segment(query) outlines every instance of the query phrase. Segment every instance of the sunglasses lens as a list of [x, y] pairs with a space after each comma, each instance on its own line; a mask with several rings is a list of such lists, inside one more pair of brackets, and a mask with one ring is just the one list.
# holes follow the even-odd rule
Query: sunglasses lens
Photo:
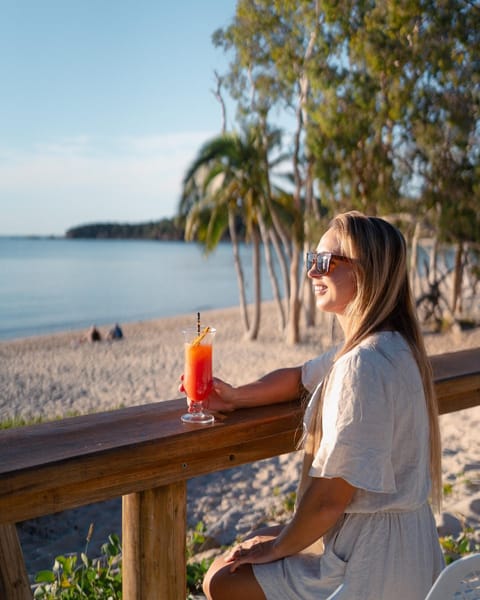
[[309, 252], [306, 256], [306, 263], [307, 271], [310, 271], [314, 266], [318, 274], [324, 275], [328, 273], [330, 266], [330, 259], [331, 257], [329, 253], [322, 253], [318, 254], [314, 252]]
[[313, 253], [309, 253], [308, 258], [307, 265], [308, 263], [308, 270], [309, 270], [313, 269], [318, 270], [318, 256], [316, 253], [312, 252]]
[[330, 266], [330, 254], [321, 254], [318, 259], [317, 257], [318, 271], [322, 274], [328, 274]]

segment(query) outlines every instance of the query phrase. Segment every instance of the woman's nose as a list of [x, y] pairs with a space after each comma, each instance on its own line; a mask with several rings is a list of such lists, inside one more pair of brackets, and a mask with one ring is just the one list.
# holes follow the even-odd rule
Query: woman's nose
[[307, 272], [307, 277], [314, 279], [318, 278], [322, 276], [318, 271], [316, 268], [316, 267], [315, 263]]

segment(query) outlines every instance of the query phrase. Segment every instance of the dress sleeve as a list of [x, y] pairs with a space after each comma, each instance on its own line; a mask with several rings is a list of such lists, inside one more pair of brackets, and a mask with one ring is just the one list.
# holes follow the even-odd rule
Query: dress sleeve
[[325, 377], [333, 362], [333, 359], [338, 348], [334, 346], [326, 352], [315, 358], [304, 363], [302, 370], [302, 384], [309, 392], [313, 392], [318, 385]]
[[393, 429], [394, 416], [393, 411], [394, 394], [391, 384], [394, 366], [377, 352], [369, 349], [361, 349], [351, 356], [347, 355], [339, 359], [333, 368], [326, 384], [322, 418], [323, 437], [310, 471], [311, 476], [328, 478], [341, 477], [354, 486], [368, 491], [390, 493], [397, 492], [392, 461]]

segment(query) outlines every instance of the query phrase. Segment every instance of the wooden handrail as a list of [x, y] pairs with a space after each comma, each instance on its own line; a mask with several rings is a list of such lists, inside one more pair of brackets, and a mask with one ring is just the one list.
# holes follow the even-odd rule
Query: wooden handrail
[[283, 453], [294, 449], [294, 440], [301, 413], [298, 403], [237, 411], [213, 426], [201, 427], [181, 424], [180, 417], [185, 408], [185, 400], [174, 400], [10, 430], [0, 433], [0, 523], [20, 521], [63, 510], [188, 479], [196, 476]]
[[477, 348], [438, 355], [431, 357], [439, 410], [439, 414], [443, 414], [453, 412], [480, 404], [480, 348]]
[[[125, 599], [151, 600], [161, 596], [163, 600], [182, 598], [186, 578], [180, 573], [179, 560], [184, 563], [186, 522], [185, 513], [186, 481], [195, 476], [293, 451], [300, 428], [302, 410], [298, 402], [235, 411], [211, 427], [186, 426], [179, 419], [185, 408], [183, 400], [173, 400], [3, 431], [0, 435], [0, 526], [123, 495], [123, 563]], [[439, 406], [441, 414], [480, 404], [480, 348], [431, 357]], [[155, 531], [149, 529], [144, 518], [148, 513], [158, 516]], [[164, 561], [154, 566], [150, 563], [154, 556]], [[162, 531], [161, 541], [156, 538], [156, 530]], [[2, 585], [2, 573], [0, 569], [0, 590]]]

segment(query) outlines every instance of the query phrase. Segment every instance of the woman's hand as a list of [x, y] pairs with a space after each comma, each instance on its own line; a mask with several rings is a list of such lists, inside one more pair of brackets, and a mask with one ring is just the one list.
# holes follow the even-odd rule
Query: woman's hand
[[[255, 381], [235, 387], [217, 378], [213, 377], [213, 388], [205, 402], [205, 406], [209, 411], [223, 413], [232, 411], [238, 408], [248, 408], [290, 401], [298, 398], [302, 391], [301, 382], [302, 367], [290, 367], [276, 370], [267, 374]], [[186, 392], [182, 382], [179, 388], [179, 392]]]
[[275, 551], [275, 539], [270, 536], [257, 536], [233, 547], [225, 557], [225, 562], [230, 565], [230, 571], [233, 573], [241, 564], [260, 564], [272, 562], [281, 558]]
[[[230, 412], [234, 410], [235, 406], [233, 401], [235, 388], [229, 384], [217, 378], [213, 378], [213, 386], [212, 390], [207, 398], [204, 402], [204, 406], [211, 412]], [[186, 393], [183, 384], [183, 380], [184, 376], [182, 374], [181, 379], [181, 383], [179, 387], [179, 392]]]

